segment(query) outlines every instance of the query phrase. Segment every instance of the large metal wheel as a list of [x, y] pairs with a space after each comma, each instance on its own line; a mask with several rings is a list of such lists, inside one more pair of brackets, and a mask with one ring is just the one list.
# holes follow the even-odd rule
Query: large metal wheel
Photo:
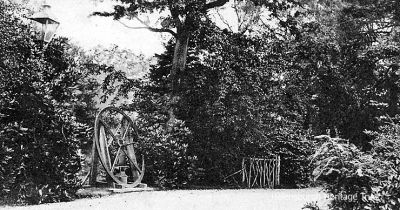
[[115, 183], [124, 187], [135, 187], [140, 184], [143, 178], [145, 169], [144, 164], [144, 158], [141, 157], [142, 161], [140, 164], [135, 152], [135, 147], [137, 147], [137, 143], [138, 137], [135, 125], [131, 118], [119, 109], [114, 107], [106, 107], [99, 112], [95, 121], [95, 143], [99, 157], [99, 159], [107, 174], [112, 180]]

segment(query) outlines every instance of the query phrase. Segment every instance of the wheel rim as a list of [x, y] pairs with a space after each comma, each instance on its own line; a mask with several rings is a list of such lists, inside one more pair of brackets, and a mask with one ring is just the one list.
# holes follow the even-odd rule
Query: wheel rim
[[[134, 148], [138, 138], [135, 125], [131, 118], [119, 109], [114, 107], [107, 107], [100, 111], [95, 120], [95, 142], [100, 161], [108, 176], [116, 183], [122, 186], [129, 187], [135, 187], [140, 183], [144, 175], [144, 158], [141, 157], [142, 161], [139, 165]], [[122, 182], [116, 175], [117, 171], [123, 167], [121, 166], [127, 166], [131, 169], [127, 172], [131, 175], [128, 179], [128, 183]]]

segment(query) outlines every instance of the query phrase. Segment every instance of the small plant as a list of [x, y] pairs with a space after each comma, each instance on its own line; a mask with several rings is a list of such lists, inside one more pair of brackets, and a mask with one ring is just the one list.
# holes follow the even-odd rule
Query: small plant
[[313, 202], [307, 202], [302, 209], [316, 210], [320, 210], [320, 206], [319, 208], [318, 203], [317, 201]]

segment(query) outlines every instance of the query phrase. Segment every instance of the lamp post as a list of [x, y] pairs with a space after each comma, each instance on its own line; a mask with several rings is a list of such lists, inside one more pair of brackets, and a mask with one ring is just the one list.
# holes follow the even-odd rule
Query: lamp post
[[30, 19], [37, 22], [41, 25], [40, 35], [39, 39], [45, 43], [45, 44], [50, 42], [54, 36], [56, 31], [60, 24], [50, 10], [51, 6], [45, 3], [44, 3], [41, 10], [30, 17], [28, 18]]

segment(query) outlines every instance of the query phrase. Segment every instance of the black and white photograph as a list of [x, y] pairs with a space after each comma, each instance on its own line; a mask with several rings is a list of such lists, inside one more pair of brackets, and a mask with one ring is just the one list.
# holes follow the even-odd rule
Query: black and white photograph
[[291, 210], [400, 210], [400, 1], [396, 0], [0, 0], [0, 209], [14, 210]]

